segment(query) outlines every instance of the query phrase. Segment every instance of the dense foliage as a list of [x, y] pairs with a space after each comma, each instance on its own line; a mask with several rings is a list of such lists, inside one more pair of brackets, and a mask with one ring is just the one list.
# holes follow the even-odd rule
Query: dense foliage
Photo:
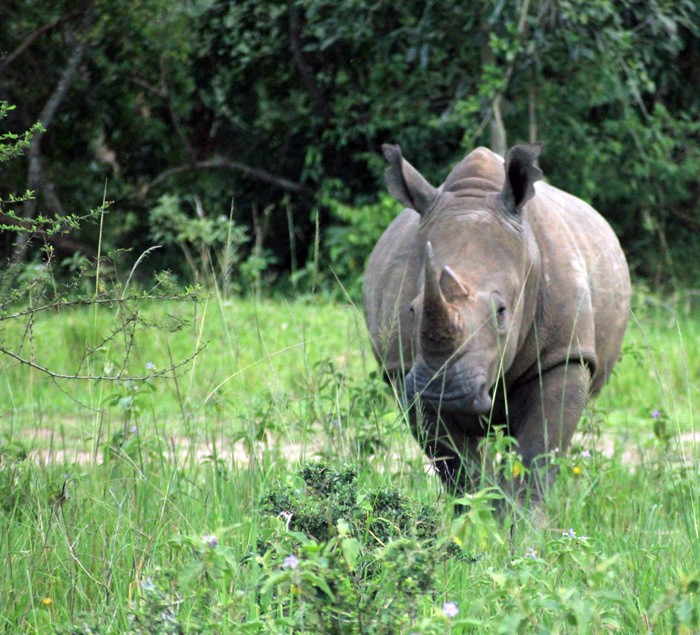
[[[551, 182], [592, 202], [616, 227], [636, 272], [656, 283], [693, 282], [700, 273], [698, 183], [700, 168], [700, 10], [695, 0], [595, 0], [394, 3], [383, 0], [330, 0], [143, 1], [7, 0], [0, 10], [0, 100], [16, 105], [2, 125], [15, 134], [42, 123], [23, 159], [6, 165], [0, 175], [1, 212], [7, 212], [9, 194], [33, 190], [36, 198], [13, 205], [25, 218], [48, 212], [67, 213], [97, 207], [105, 197], [113, 202], [102, 233], [105, 248], [132, 247], [137, 255], [156, 242], [164, 247], [152, 256], [187, 281], [200, 276], [207, 264], [180, 258], [186, 250], [232, 267], [244, 287], [270, 272], [293, 274], [284, 280], [334, 283], [333, 271], [345, 283], [356, 280], [381, 223], [366, 225], [368, 213], [392, 214], [383, 193], [381, 142], [400, 142], [406, 156], [437, 184], [451, 164], [479, 143], [498, 150], [519, 140], [538, 139], [546, 144], [541, 164]], [[96, 255], [98, 230], [87, 225], [75, 239], [48, 237], [61, 256]], [[235, 223], [235, 256], [222, 256], [212, 243], [208, 227], [221, 237], [223, 216]], [[189, 228], [185, 237], [173, 224], [152, 222], [168, 208]], [[18, 255], [9, 234], [0, 241], [1, 262]], [[310, 274], [309, 263], [320, 264], [325, 278]], [[21, 255], [27, 261], [41, 256], [31, 248]]]

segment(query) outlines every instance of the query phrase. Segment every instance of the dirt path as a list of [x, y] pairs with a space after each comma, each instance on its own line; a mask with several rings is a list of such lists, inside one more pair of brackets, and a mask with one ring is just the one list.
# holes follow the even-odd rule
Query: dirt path
[[[251, 456], [243, 441], [231, 444], [230, 440], [223, 438], [217, 440], [216, 448], [209, 442], [191, 443], [187, 437], [169, 437], [166, 455], [171, 458], [176, 457], [179, 462], [193, 461], [197, 463], [215, 459], [242, 467], [249, 465]], [[658, 447], [651, 437], [647, 442], [631, 442], [618, 435], [606, 433], [593, 440], [588, 436], [576, 434], [571, 447], [592, 452], [599, 452], [609, 459], [617, 454], [625, 465], [636, 466], [659, 458]], [[290, 464], [312, 458], [324, 449], [321, 443], [298, 443], [269, 438], [267, 443], [256, 443], [255, 454], [258, 458], [263, 452], [272, 450]], [[30, 457], [40, 464], [61, 463], [88, 465], [95, 461], [100, 464], [103, 459], [103, 447], [99, 448], [95, 457], [92, 452], [82, 449], [54, 448], [37, 449], [30, 452]], [[682, 434], [672, 442], [672, 451], [669, 457], [678, 460], [700, 460], [700, 431]], [[391, 448], [389, 457], [391, 465], [419, 457], [421, 453], [416, 443], [408, 442], [401, 448]], [[50, 440], [53, 434], [49, 429], [36, 430], [35, 439]]]

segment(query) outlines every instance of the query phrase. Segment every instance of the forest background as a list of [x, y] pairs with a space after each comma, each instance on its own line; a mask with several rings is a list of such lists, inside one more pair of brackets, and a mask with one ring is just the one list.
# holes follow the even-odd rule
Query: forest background
[[[206, 267], [226, 252], [224, 280], [232, 290], [246, 292], [253, 286], [296, 292], [312, 287], [339, 294], [338, 278], [356, 298], [366, 255], [399, 208], [383, 191], [381, 143], [400, 143], [405, 156], [437, 186], [453, 163], [480, 144], [502, 153], [514, 143], [537, 139], [545, 144], [540, 166], [551, 183], [592, 203], [615, 227], [636, 276], [654, 287], [696, 287], [700, 269], [700, 4], [695, 0], [614, 1], [547, 0], [394, 3], [382, 0], [222, 1], [7, 0], [0, 10], [0, 100], [13, 106], [2, 122], [3, 132], [21, 135], [39, 122], [22, 157], [3, 163], [0, 173], [0, 224], [24, 223], [34, 237], [29, 242], [10, 231], [0, 236], [0, 265], [8, 275], [45, 258], [48, 243], [55, 263], [69, 273], [97, 255], [128, 248], [127, 270], [148, 247], [159, 245], [138, 273], [167, 269], [183, 285], [203, 281]], [[101, 228], [91, 222], [70, 233], [43, 231], [43, 220], [99, 207], [110, 200]], [[11, 204], [12, 194], [33, 191], [30, 199]]]

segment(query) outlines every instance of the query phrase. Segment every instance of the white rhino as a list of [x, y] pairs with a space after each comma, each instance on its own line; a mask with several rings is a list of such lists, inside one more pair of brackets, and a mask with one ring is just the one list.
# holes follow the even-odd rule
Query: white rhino
[[385, 177], [390, 194], [407, 207], [389, 226], [373, 250], [366, 267], [363, 290], [365, 315], [375, 356], [408, 405], [414, 432], [446, 484], [461, 492], [478, 476], [477, 445], [494, 425], [505, 424], [528, 468], [554, 449], [566, 452], [589, 395], [597, 393], [608, 379], [618, 357], [629, 314], [630, 292], [629, 270], [619, 243], [608, 223], [587, 203], [540, 180], [543, 172], [535, 165], [541, 145], [518, 145], [509, 150], [505, 160], [488, 149], [478, 147], [452, 169], [443, 185], [436, 189], [403, 157], [399, 146], [386, 145], [382, 148], [389, 165]]

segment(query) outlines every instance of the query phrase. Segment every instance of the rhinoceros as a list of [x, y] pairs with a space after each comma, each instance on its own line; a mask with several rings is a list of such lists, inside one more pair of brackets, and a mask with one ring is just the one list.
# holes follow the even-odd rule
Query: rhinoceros
[[409, 410], [411, 428], [444, 482], [458, 493], [473, 487], [480, 476], [479, 443], [499, 424], [514, 438], [527, 473], [547, 475], [542, 479], [529, 478], [536, 486], [523, 488], [539, 497], [553, 476], [553, 468], [539, 469], [554, 452], [566, 452], [588, 399], [605, 385], [619, 356], [629, 314], [630, 280], [625, 256], [611, 226], [589, 204], [541, 180], [543, 174], [536, 164], [541, 148], [538, 143], [511, 147], [504, 159], [484, 147], [475, 149], [453, 168], [440, 188], [433, 187], [402, 155], [399, 145], [381, 146], [389, 166], [384, 177], [390, 194], [406, 207], [390, 224], [370, 254], [363, 281], [364, 312], [374, 354]]

